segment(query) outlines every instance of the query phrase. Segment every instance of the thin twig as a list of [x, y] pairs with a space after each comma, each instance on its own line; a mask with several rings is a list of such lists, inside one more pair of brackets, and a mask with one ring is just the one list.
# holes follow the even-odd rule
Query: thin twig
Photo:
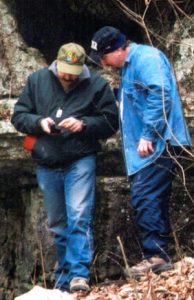
[[149, 31], [142, 17], [134, 12], [135, 11], [130, 10], [122, 1], [118, 0], [113, 0], [116, 4], [123, 12], [125, 14], [132, 20], [135, 22], [145, 30], [146, 34], [147, 37], [150, 44], [152, 45], [152, 41], [150, 37]]
[[44, 288], [47, 288], [45, 270], [44, 258], [43, 253], [42, 244], [40, 238], [37, 238], [40, 252], [41, 260], [42, 272], [43, 280]]
[[172, 0], [168, 0], [169, 4], [173, 7], [176, 7], [177, 10], [187, 18], [189, 18], [187, 19], [193, 22], [192, 18], [190, 18], [179, 6], [175, 3], [176, 2]]

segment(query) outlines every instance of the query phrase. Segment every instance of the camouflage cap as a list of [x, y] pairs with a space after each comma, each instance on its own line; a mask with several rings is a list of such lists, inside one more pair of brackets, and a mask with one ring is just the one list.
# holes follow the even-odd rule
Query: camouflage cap
[[80, 75], [83, 69], [83, 66], [85, 61], [86, 55], [85, 51], [83, 47], [75, 43], [69, 43], [62, 46], [61, 46], [58, 52], [57, 59], [57, 70], [64, 73], [76, 75]]

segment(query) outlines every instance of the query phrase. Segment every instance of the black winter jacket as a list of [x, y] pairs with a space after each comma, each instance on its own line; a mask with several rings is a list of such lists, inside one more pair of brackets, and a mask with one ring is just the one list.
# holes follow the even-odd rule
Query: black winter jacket
[[[24, 88], [15, 106], [13, 115], [11, 121], [17, 130], [23, 133], [36, 135], [38, 139], [32, 151], [32, 156], [38, 164], [53, 167], [65, 165], [79, 158], [92, 153], [96, 153], [100, 149], [98, 140], [107, 138], [117, 131], [118, 127], [118, 119], [116, 102], [113, 94], [107, 82], [100, 76], [84, 66], [84, 71], [75, 87], [67, 92], [65, 91], [56, 75], [46, 67], [30, 75]], [[79, 133], [72, 133], [65, 128], [63, 133], [58, 135], [49, 135], [44, 133], [40, 127], [39, 122], [42, 118], [51, 117], [57, 123], [70, 116], [83, 120], [86, 125], [84, 130]], [[57, 111], [62, 110], [61, 118], [57, 118]]]

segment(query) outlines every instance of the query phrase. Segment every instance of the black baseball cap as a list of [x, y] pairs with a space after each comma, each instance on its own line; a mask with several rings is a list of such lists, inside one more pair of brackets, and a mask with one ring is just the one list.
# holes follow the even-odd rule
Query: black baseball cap
[[112, 52], [121, 47], [125, 44], [126, 40], [126, 36], [120, 32], [120, 30], [114, 27], [110, 26], [104, 26], [94, 34], [94, 35], [91, 42], [91, 51], [89, 55], [89, 59], [90, 61], [98, 64], [100, 61], [101, 57], [105, 54]]

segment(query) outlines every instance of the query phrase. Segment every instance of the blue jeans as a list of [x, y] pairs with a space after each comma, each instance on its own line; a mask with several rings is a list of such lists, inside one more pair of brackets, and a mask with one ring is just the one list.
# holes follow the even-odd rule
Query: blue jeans
[[175, 164], [173, 159], [165, 150], [162, 155], [154, 162], [141, 170], [131, 177], [131, 200], [130, 202], [135, 211], [135, 220], [140, 232], [144, 258], [148, 258], [155, 255], [158, 255], [168, 261], [169, 260], [168, 249], [170, 229], [169, 214], [169, 200], [171, 192], [172, 181], [174, 177]]
[[95, 201], [96, 155], [89, 155], [74, 162], [67, 167], [54, 169], [40, 166], [37, 167], [37, 177], [40, 188], [44, 195], [45, 206], [48, 218], [48, 225], [54, 236], [54, 241], [57, 253], [58, 262], [58, 266], [55, 273], [56, 281], [55, 287], [64, 290], [66, 289], [70, 280], [75, 277], [83, 277], [89, 280], [90, 272], [90, 266], [93, 256], [93, 234], [92, 230], [93, 212]]

